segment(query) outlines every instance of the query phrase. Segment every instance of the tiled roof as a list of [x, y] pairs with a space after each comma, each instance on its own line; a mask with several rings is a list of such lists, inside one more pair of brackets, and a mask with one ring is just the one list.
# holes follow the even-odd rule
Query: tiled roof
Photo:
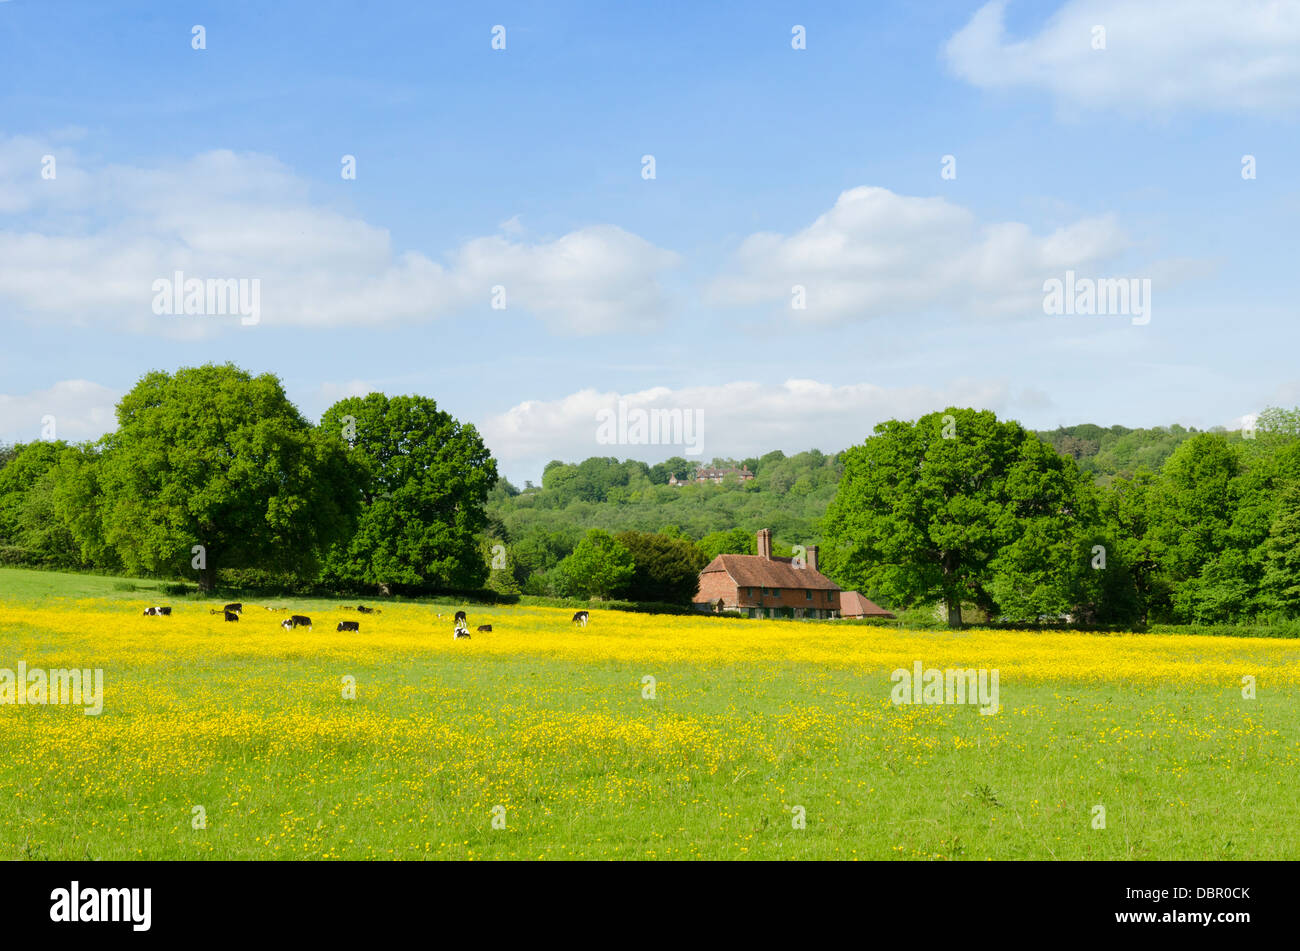
[[774, 557], [769, 560], [757, 555], [720, 554], [702, 572], [724, 571], [741, 587], [839, 590], [838, 586], [819, 572], [808, 568], [795, 568], [792, 563], [793, 559]]
[[856, 591], [841, 592], [840, 603], [840, 612], [843, 617], [876, 617], [895, 618], [894, 614], [880, 607]]

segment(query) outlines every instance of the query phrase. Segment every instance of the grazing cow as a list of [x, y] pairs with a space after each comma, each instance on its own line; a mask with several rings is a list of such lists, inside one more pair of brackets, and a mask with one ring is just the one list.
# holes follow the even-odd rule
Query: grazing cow
[[229, 612], [238, 614], [242, 614], [243, 607], [243, 603], [232, 603], [224, 606], [223, 610]]
[[147, 608], [143, 613], [143, 616], [170, 616], [172, 609], [168, 606], [156, 606]]
[[586, 626], [589, 620], [589, 612], [585, 610], [576, 612], [573, 616], [572, 622], [582, 627]]
[[311, 631], [312, 627], [312, 622], [309, 617], [298, 615], [293, 615], [281, 622], [281, 626], [288, 631], [300, 626], [307, 626]]
[[355, 632], [359, 632], [359, 622], [355, 621], [340, 621], [336, 630], [339, 632], [350, 631]]
[[492, 632], [492, 624], [486, 624], [484, 625], [480, 625], [476, 630], [481, 633], [488, 632]]
[[375, 614], [382, 613], [382, 609], [372, 608], [360, 605], [355, 609], [359, 612], [365, 614]]
[[467, 624], [463, 618], [458, 618], [455, 623], [453, 635], [453, 639], [467, 638], [471, 637]]
[[241, 619], [239, 613], [227, 610], [224, 613], [224, 620], [227, 622], [237, 622]]

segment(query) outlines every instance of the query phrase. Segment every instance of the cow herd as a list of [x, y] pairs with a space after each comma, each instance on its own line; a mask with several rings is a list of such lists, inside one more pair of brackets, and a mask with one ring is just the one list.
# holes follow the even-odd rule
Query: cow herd
[[[210, 609], [209, 613], [213, 615], [221, 613], [225, 622], [238, 622], [242, 616], [244, 605], [240, 603], [229, 603], [218, 609]], [[467, 613], [459, 609], [454, 616], [453, 639], [470, 639], [470, 634]], [[281, 621], [280, 626], [287, 632], [305, 626], [310, 632], [313, 628], [312, 618], [303, 615], [293, 614]], [[173, 612], [171, 606], [152, 606], [144, 609], [143, 616], [170, 616]], [[338, 623], [336, 632], [360, 632], [360, 621], [344, 621]], [[581, 609], [572, 616], [572, 624], [585, 628], [589, 620], [589, 612]], [[359, 605], [354, 608], [348, 605], [341, 610], [355, 610], [359, 613], [368, 615], [382, 614], [382, 609]], [[483, 624], [476, 628], [476, 633], [492, 633], [492, 624]], [[287, 608], [266, 606], [266, 611], [279, 612], [288, 610]], [[439, 620], [444, 615], [438, 613]]]

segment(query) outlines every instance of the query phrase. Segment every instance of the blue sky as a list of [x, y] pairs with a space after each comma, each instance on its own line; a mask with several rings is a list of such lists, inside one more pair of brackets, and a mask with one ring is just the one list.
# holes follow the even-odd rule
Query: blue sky
[[[48, 413], [65, 439], [93, 438], [113, 427], [112, 405], [143, 373], [216, 360], [281, 376], [293, 400], [313, 419], [342, 394], [420, 392], [481, 429], [511, 479], [536, 478], [547, 459], [609, 454], [657, 460], [682, 447], [599, 445], [594, 414], [618, 401], [701, 413], [704, 457], [847, 447], [889, 416], [911, 417], [952, 403], [985, 406], [1037, 428], [1080, 423], [1227, 425], [1267, 405], [1300, 403], [1293, 278], [1300, 195], [1300, 4], [1289, 2], [743, 4], [150, 4], [0, 1], [0, 412], [0, 441], [36, 439]], [[1043, 314], [1042, 283], [1070, 269], [1082, 276], [1151, 280], [1151, 320]], [[260, 280], [261, 319], [153, 314], [151, 282], [181, 268], [188, 277]], [[339, 175], [343, 155], [356, 156], [356, 180]], [[791, 308], [793, 284], [806, 288], [807, 309]], [[1258, 177], [1242, 179], [1242, 156], [1254, 155]], [[506, 309], [490, 308], [492, 287], [505, 287]], [[506, 49], [491, 49], [493, 26], [505, 26]], [[806, 28], [806, 49], [791, 48], [793, 26]], [[206, 49], [192, 49], [193, 25], [205, 27]], [[941, 178], [943, 156], [955, 157], [956, 178]], [[642, 156], [655, 156], [655, 178], [642, 177]], [[56, 177], [42, 178], [44, 156], [54, 156]]]

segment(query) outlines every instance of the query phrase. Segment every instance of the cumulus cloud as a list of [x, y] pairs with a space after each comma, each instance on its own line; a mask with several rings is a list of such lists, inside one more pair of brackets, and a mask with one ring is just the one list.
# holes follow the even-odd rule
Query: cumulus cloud
[[[1117, 223], [1109, 217], [1083, 219], [1046, 235], [1035, 235], [1026, 224], [1011, 222], [981, 225], [970, 211], [943, 199], [902, 196], [880, 187], [860, 187], [841, 193], [832, 209], [795, 234], [758, 233], [744, 239], [728, 269], [708, 290], [713, 302], [730, 305], [769, 304], [783, 311], [789, 320], [825, 323], [922, 312], [942, 308], [969, 314], [1013, 314], [1032, 309], [1041, 314], [1043, 280], [1066, 270], [1096, 263], [1120, 252], [1127, 243]], [[805, 308], [794, 307], [794, 287], [803, 288]]]
[[[588, 334], [656, 326], [671, 307], [661, 279], [679, 263], [676, 255], [614, 225], [592, 225], [558, 237], [526, 240], [513, 218], [501, 233], [472, 239], [435, 260], [416, 250], [395, 248], [389, 231], [312, 200], [307, 185], [273, 158], [222, 150], [155, 167], [109, 166], [86, 168], [67, 144], [57, 147], [31, 139], [0, 140], [0, 209], [25, 218], [25, 226], [0, 229], [0, 307], [27, 319], [197, 334], [230, 317], [176, 318], [155, 316], [153, 283], [181, 272], [185, 278], [259, 280], [261, 321], [269, 325], [312, 327], [351, 326], [471, 315], [489, 311], [494, 287], [502, 286], [507, 310], [539, 317], [558, 333]], [[57, 159], [55, 179], [40, 178], [41, 156], [48, 153]]]
[[[674, 389], [660, 387], [629, 393], [584, 389], [558, 399], [526, 401], [482, 421], [480, 430], [505, 474], [536, 479], [550, 459], [573, 461], [604, 454], [655, 461], [678, 455], [707, 460], [717, 456], [740, 458], [777, 449], [794, 452], [816, 447], [832, 452], [862, 441], [879, 421], [891, 418], [912, 418], [950, 405], [973, 406], [1001, 411], [1014, 402], [1002, 383], [957, 381], [944, 386], [884, 387], [868, 383], [836, 385], [805, 379], [792, 379], [780, 384], [741, 382]], [[621, 401], [629, 416], [636, 410], [674, 410], [698, 414], [700, 454], [688, 456], [685, 442], [651, 444], [603, 442], [598, 434], [600, 414], [618, 414]]]
[[[977, 86], [994, 89], [1026, 87], [1048, 90], [1063, 104], [1088, 108], [1111, 108], [1127, 113], [1163, 113], [1184, 109], [1247, 113], [1294, 113], [1300, 105], [1300, 4], [1294, 0], [1148, 0], [1068, 0], [1036, 33], [1022, 39], [1010, 39], [1004, 26], [1006, 0], [994, 0], [982, 7], [945, 47], [946, 62], [955, 75]], [[1094, 49], [1094, 26], [1105, 30], [1105, 49]]]
[[0, 440], [7, 443], [36, 441], [44, 436], [46, 417], [53, 417], [53, 438], [73, 442], [93, 440], [117, 428], [115, 408], [122, 393], [96, 383], [79, 379], [59, 382], [48, 388], [23, 394], [0, 394]]

